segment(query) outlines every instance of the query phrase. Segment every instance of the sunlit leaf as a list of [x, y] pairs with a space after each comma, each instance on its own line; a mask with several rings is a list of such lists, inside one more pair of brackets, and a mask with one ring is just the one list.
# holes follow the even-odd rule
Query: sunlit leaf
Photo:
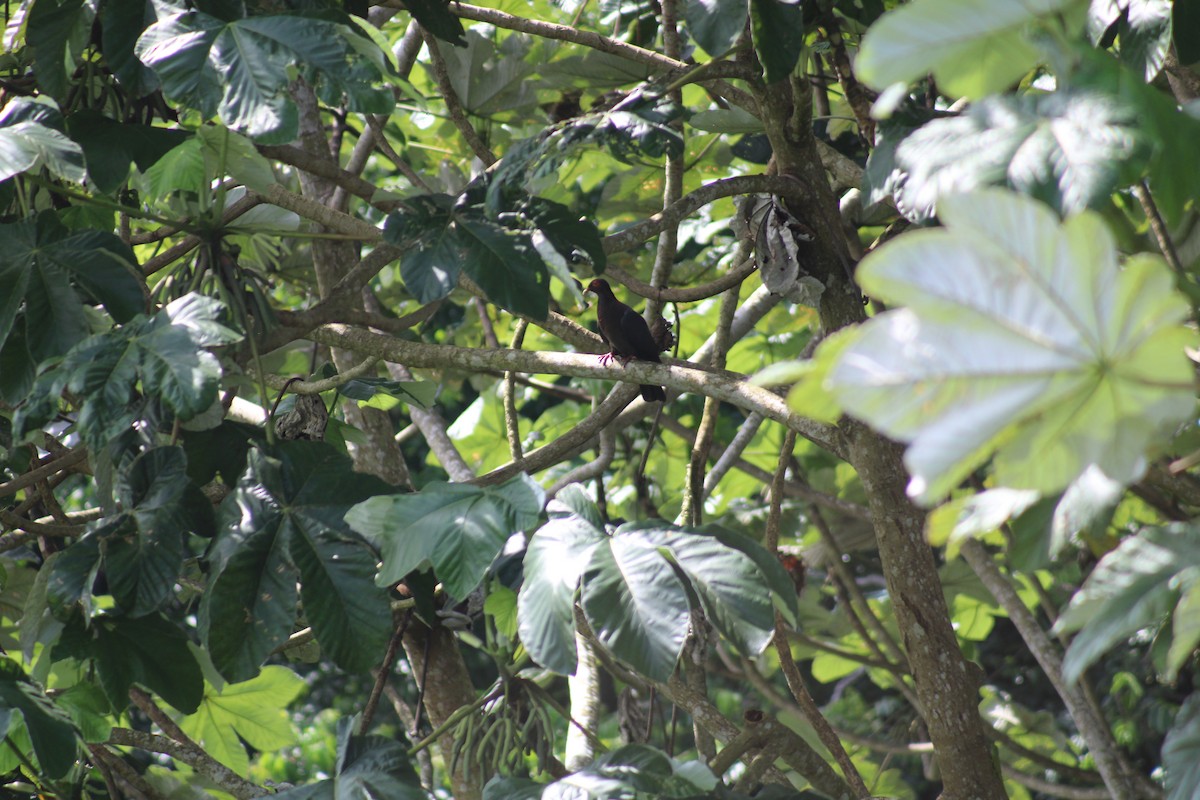
[[829, 374], [833, 392], [844, 408], [889, 435], [911, 443], [904, 458], [913, 478], [908, 492], [927, 504], [935, 501], [994, 453], [998, 485], [1049, 492], [1062, 489], [1093, 463], [1111, 479], [1129, 483], [1146, 470], [1146, 450], [1193, 411], [1192, 368], [1184, 352], [1193, 337], [1179, 324], [1188, 312], [1165, 265], [1149, 255], [1132, 258], [1120, 269], [1111, 235], [1098, 217], [1085, 213], [1060, 223], [1051, 211], [1035, 201], [994, 190], [943, 199], [939, 212], [947, 228], [910, 233], [866, 258], [857, 271], [865, 292], [902, 307], [867, 321]]

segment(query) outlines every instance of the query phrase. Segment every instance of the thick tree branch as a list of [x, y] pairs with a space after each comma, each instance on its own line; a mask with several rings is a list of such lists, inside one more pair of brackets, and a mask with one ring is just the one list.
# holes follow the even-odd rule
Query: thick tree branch
[[337, 324], [330, 324], [313, 330], [309, 338], [319, 343], [351, 350], [415, 368], [454, 366], [474, 370], [485, 369], [611, 379], [636, 383], [654, 383], [674, 389], [713, 397], [779, 422], [835, 454], [842, 451], [837, 428], [805, 418], [790, 409], [783, 398], [767, 390], [747, 383], [744, 376], [731, 373], [703, 371], [678, 365], [663, 365], [634, 361], [623, 367], [603, 365], [588, 355], [544, 351], [484, 350], [406, 341]]

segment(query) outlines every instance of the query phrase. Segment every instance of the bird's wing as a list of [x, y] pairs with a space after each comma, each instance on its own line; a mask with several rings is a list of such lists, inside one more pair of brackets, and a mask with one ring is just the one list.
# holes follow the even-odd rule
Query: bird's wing
[[626, 307], [620, 319], [620, 327], [627, 344], [630, 354], [642, 360], [659, 362], [659, 350], [644, 319], [631, 308]]

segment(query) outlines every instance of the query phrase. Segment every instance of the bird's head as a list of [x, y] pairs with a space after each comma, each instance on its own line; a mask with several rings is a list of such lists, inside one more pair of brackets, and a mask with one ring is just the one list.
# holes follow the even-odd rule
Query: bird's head
[[592, 280], [587, 287], [587, 291], [598, 296], [611, 295], [611, 289], [607, 281], [598, 278]]

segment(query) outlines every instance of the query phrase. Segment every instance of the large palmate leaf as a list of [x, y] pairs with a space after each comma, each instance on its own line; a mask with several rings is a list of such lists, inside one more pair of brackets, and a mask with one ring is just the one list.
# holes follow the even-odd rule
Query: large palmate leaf
[[85, 109], [74, 113], [67, 119], [67, 128], [73, 140], [82, 147], [90, 182], [101, 192], [112, 192], [121, 186], [128, 176], [131, 164], [136, 163], [138, 169], [144, 172], [170, 150], [190, 138], [190, 134], [180, 130], [171, 130], [144, 125], [121, 123], [95, 111]]
[[103, 614], [85, 621], [80, 614], [73, 617], [53, 651], [54, 658], [71, 657], [81, 660], [94, 659], [101, 683], [113, 708], [122, 709], [129, 704], [128, 691], [133, 684], [142, 684], [184, 713], [194, 713], [203, 695], [203, 678], [200, 667], [190, 649], [188, 636], [182, 629], [162, 616], [141, 617], [136, 620], [112, 614]]
[[36, 360], [64, 354], [89, 334], [89, 326], [84, 307], [85, 301], [102, 303], [116, 321], [125, 322], [145, 309], [146, 294], [135, 270], [136, 262], [130, 248], [112, 233], [95, 230], [70, 233], [53, 212], [47, 210], [35, 218], [0, 227], [0, 347], [12, 330], [18, 311], [24, 302], [26, 340], [29, 351]]
[[133, 394], [139, 390], [156, 397], [182, 421], [190, 420], [210, 408], [216, 400], [221, 371], [219, 360], [204, 347], [236, 341], [242, 337], [219, 322], [223, 309], [219, 301], [192, 294], [177, 299], [149, 319], [139, 316], [120, 328], [88, 338], [71, 349], [59, 366], [40, 375], [26, 403], [18, 410], [13, 423], [19, 437], [47, 423], [57, 412], [59, 396], [65, 388], [84, 401], [75, 424], [89, 446], [98, 449], [127, 428], [134, 418]]
[[894, 158], [900, 174], [895, 191], [896, 206], [911, 220], [927, 220], [935, 215], [939, 196], [964, 192], [992, 184], [1003, 184], [1043, 200], [1065, 213], [1075, 213], [1108, 199], [1127, 163], [1145, 156], [1134, 110], [1104, 93], [1062, 90], [1049, 95], [985, 98], [971, 105], [962, 115], [930, 121], [898, 143]]
[[687, 30], [705, 52], [715, 58], [723, 55], [732, 49], [745, 27], [747, 16], [747, 4], [741, 0], [686, 0], [682, 7]]
[[228, 502], [231, 512], [212, 549], [212, 580], [201, 607], [201, 632], [219, 672], [231, 682], [252, 678], [267, 655], [291, 633], [296, 614], [297, 578], [303, 585], [301, 591], [306, 615], [319, 644], [344, 669], [363, 671], [377, 663], [391, 630], [391, 615], [386, 594], [373, 583], [376, 558], [342, 520], [352, 505], [369, 497], [393, 491], [379, 479], [353, 471], [351, 460], [327, 443], [316, 441], [283, 441], [270, 448], [258, 447], [249, 453], [247, 468]]
[[889, 435], [911, 443], [904, 458], [912, 476], [909, 493], [927, 504], [936, 501], [994, 453], [997, 484], [1049, 493], [1063, 488], [1092, 464], [1111, 479], [1127, 483], [1137, 479], [1146, 467], [1146, 450], [1194, 410], [1192, 366], [1184, 352], [1194, 338], [1180, 323], [1188, 312], [1165, 265], [1151, 256], [1133, 257], [1120, 269], [1112, 236], [1100, 218], [1088, 212], [1061, 222], [1050, 209], [1030, 199], [996, 189], [942, 198], [938, 212], [947, 228], [910, 233], [867, 257], [857, 272], [864, 291], [900, 308], [868, 320], [841, 353], [829, 375], [830, 387], [843, 408]]
[[582, 611], [596, 637], [612, 654], [655, 680], [666, 680], [673, 670], [688, 629], [693, 597], [716, 628], [749, 655], [759, 655], [773, 637], [776, 606], [790, 619], [795, 619], [795, 589], [774, 557], [752, 540], [724, 531], [692, 531], [657, 522], [622, 526], [610, 535], [601, 526], [582, 490], [569, 487], [551, 508], [552, 518], [531, 540], [525, 559], [525, 582], [519, 595], [518, 620], [523, 644], [540, 665], [566, 674], [575, 670], [573, 601], [578, 588]]
[[499, 485], [482, 487], [463, 484], [430, 483], [417, 493], [374, 497], [359, 504], [346, 515], [346, 521], [380, 548], [384, 559], [376, 581], [382, 586], [391, 586], [425, 563], [431, 563], [437, 576], [452, 597], [463, 599], [476, 587], [509, 537], [532, 527], [540, 516], [544, 495], [540, 486], [527, 475], [521, 474]]
[[249, 767], [249, 758], [243, 741], [260, 752], [272, 752], [296, 743], [298, 735], [286, 709], [306, 687], [304, 680], [288, 668], [268, 665], [256, 678], [239, 683], [225, 685], [219, 689], [206, 682], [204, 697], [195, 713], [184, 718], [179, 725], [193, 740], [203, 745], [206, 753], [245, 777]]
[[52, 778], [61, 778], [75, 765], [78, 737], [68, 716], [49, 699], [40, 687], [31, 682], [19, 665], [6, 656], [0, 659], [0, 726], [7, 737], [13, 711], [19, 712], [24, 721], [38, 761], [45, 774]]
[[[1194, 622], [1192, 596], [1200, 584], [1200, 533], [1193, 527], [1180, 524], [1160, 529], [1147, 529], [1125, 540], [1114, 550], [1104, 556], [1054, 626], [1058, 632], [1078, 631], [1066, 653], [1063, 664], [1063, 678], [1072, 683], [1104, 653], [1142, 629], [1160, 625], [1174, 609], [1177, 628], [1174, 633], [1179, 640], [1171, 645], [1167, 667], [1172, 677], [1190, 657], [1200, 638]], [[1181, 604], [1181, 595], [1190, 599]]]
[[407, 800], [428, 800], [429, 796], [421, 786], [420, 781], [413, 768], [405, 744], [393, 738], [372, 735], [362, 736], [352, 734], [358, 717], [339, 719], [337, 730], [337, 756], [334, 776], [317, 782], [276, 793], [274, 797], [290, 800]]
[[56, 176], [81, 184], [85, 180], [84, 155], [80, 147], [62, 132], [63, 123], [61, 115], [49, 100], [13, 97], [0, 114], [0, 182], [25, 171], [31, 171], [43, 166]]
[[803, 51], [804, 41], [804, 24], [802, 3], [791, 0], [750, 0], [749, 6], [752, 38], [756, 52], [763, 67], [765, 82], [772, 83], [787, 79], [795, 68]]
[[1029, 33], [1037, 23], [1058, 26], [1061, 19], [1075, 20], [1077, 11], [1086, 7], [1086, 0], [1038, 0], [994, 2], [990, 0], [916, 0], [886, 13], [867, 31], [854, 67], [860, 80], [880, 90], [895, 82], [910, 82], [932, 72], [940, 89], [953, 95], [977, 97], [1004, 90], [1039, 63], [1040, 55]]
[[368, 59], [357, 57], [351, 39], [359, 36], [347, 26], [326, 19], [287, 14], [265, 15], [227, 21], [199, 11], [187, 11], [162, 19], [149, 27], [137, 42], [136, 55], [159, 76], [165, 95], [200, 111], [206, 117], [218, 116], [230, 127], [264, 142], [290, 142], [296, 135], [298, 120], [297, 108], [288, 91], [289, 70], [301, 66], [310, 73], [323, 99], [344, 93], [352, 110], [379, 113], [390, 112], [393, 102], [389, 93], [370, 86], [383, 77]]

